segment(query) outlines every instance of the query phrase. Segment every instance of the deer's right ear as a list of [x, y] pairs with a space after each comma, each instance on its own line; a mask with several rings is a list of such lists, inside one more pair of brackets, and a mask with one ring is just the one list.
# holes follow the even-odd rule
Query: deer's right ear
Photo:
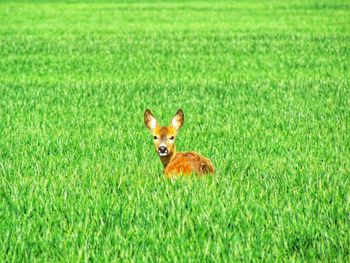
[[157, 124], [157, 122], [155, 118], [149, 109], [146, 109], [144, 113], [144, 122], [147, 128], [152, 130], [156, 128]]

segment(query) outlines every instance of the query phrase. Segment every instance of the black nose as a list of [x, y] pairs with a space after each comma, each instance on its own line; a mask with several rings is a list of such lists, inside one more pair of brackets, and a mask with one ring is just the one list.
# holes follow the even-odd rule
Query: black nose
[[168, 147], [162, 146], [158, 148], [159, 153], [167, 153], [167, 148]]

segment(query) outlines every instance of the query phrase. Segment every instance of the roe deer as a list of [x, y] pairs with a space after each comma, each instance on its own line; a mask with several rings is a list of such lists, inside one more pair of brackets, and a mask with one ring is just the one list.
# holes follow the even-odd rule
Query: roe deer
[[181, 109], [178, 110], [172, 120], [170, 126], [160, 126], [155, 118], [149, 109], [146, 109], [144, 113], [144, 121], [146, 126], [152, 133], [156, 150], [164, 167], [165, 177], [170, 178], [174, 175], [180, 175], [178, 174], [189, 175], [192, 173], [199, 175], [210, 174], [214, 172], [214, 167], [210, 160], [194, 152], [176, 152], [175, 145], [175, 139], [179, 129], [183, 126], [184, 120], [184, 115]]

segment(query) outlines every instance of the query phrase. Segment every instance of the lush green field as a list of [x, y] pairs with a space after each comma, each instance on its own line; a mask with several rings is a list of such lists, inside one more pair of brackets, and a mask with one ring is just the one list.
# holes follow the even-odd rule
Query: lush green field
[[[350, 3], [346, 1], [257, 1], [243, 2], [185, 2], [115, 3], [90, 1], [85, 3], [41, 2], [0, 2], [0, 261], [118, 261], [122, 259], [128, 261], [256, 261], [293, 260], [350, 261]], [[143, 111], [149, 107], [165, 126], [179, 107], [185, 111], [185, 124], [177, 139], [177, 150], [195, 150], [211, 158], [216, 168], [214, 177], [199, 179], [193, 177], [172, 182], [163, 177], [161, 164], [153, 148], [152, 138], [143, 123]]]

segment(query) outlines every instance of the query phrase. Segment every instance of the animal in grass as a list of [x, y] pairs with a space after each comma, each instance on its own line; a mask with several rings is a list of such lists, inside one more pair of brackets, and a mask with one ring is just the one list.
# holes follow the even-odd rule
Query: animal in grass
[[177, 152], [175, 146], [175, 140], [179, 130], [184, 125], [184, 112], [180, 109], [178, 110], [172, 120], [170, 126], [160, 126], [154, 116], [149, 109], [146, 109], [144, 113], [144, 121], [146, 126], [151, 132], [156, 150], [164, 167], [164, 173], [167, 178], [171, 178], [178, 175], [189, 175], [193, 173], [199, 175], [203, 175], [212, 174], [214, 171], [214, 167], [210, 160], [194, 152]]

